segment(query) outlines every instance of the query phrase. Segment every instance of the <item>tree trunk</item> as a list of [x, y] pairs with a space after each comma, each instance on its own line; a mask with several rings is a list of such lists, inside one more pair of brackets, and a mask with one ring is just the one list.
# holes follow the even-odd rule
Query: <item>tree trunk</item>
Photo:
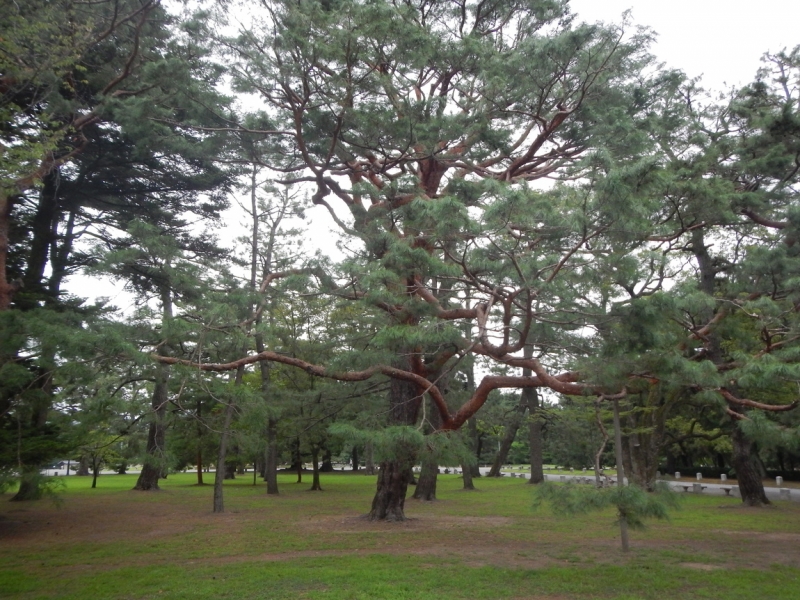
[[[417, 448], [408, 446], [404, 441], [398, 441], [395, 445], [393, 459], [381, 462], [376, 491], [368, 518], [372, 520], [399, 521], [405, 520], [404, 505], [411, 469], [416, 460]], [[416, 421], [421, 399], [416, 386], [405, 381], [392, 379], [390, 386], [389, 399], [390, 404], [389, 421], [390, 425], [413, 425]]]
[[81, 455], [79, 458], [78, 467], [75, 473], [76, 476], [89, 476], [90, 473], [89, 468], [89, 461], [87, 456]]
[[276, 495], [279, 493], [277, 477], [278, 456], [277, 425], [277, 420], [269, 417], [267, 427], [267, 439], [266, 462], [265, 468], [266, 472], [267, 492], [268, 495]]
[[[148, 433], [147, 454], [139, 477], [133, 489], [143, 491], [156, 491], [160, 489], [158, 483], [165, 465], [165, 426], [166, 406], [168, 402], [168, 392], [169, 372], [167, 364], [159, 363], [156, 366], [156, 379], [151, 402], [153, 413], [153, 419], [150, 424]], [[173, 317], [171, 293], [170, 288], [166, 286], [161, 290], [162, 312], [162, 324], [167, 324]], [[156, 349], [159, 355], [166, 355], [166, 340]]]
[[235, 463], [226, 462], [224, 466], [224, 480], [236, 480], [236, 475], [237, 467]]
[[432, 501], [436, 500], [436, 491], [438, 472], [438, 464], [435, 458], [428, 458], [422, 461], [422, 466], [413, 495], [414, 499], [426, 501]]
[[661, 426], [653, 421], [652, 417], [659, 418], [659, 410], [649, 407], [649, 411], [643, 418], [650, 416], [647, 429], [644, 427], [645, 423], [640, 422], [635, 413], [630, 414], [628, 420], [631, 431], [628, 437], [628, 450], [630, 454], [630, 470], [626, 470], [631, 483], [647, 491], [651, 492], [655, 490], [659, 456], [662, 444]]
[[[622, 464], [624, 471], [629, 474], [632, 472], [631, 452], [630, 447], [629, 438], [625, 435], [621, 434], [621, 438]], [[615, 438], [615, 446], [616, 444], [616, 436]]]
[[373, 499], [371, 511], [367, 517], [371, 520], [400, 521], [406, 520], [404, 512], [404, 504], [409, 480], [408, 473], [408, 466], [401, 461], [394, 460], [381, 462], [379, 468], [376, 494]]
[[330, 449], [326, 446], [323, 451], [322, 456], [322, 461], [320, 467], [320, 473], [324, 472], [329, 473], [335, 471], [332, 462], [332, 453]]
[[42, 491], [39, 482], [41, 478], [38, 467], [25, 467], [20, 475], [20, 483], [18, 491], [11, 499], [11, 501], [24, 501], [37, 500], [42, 497]]
[[[624, 487], [625, 470], [623, 464], [622, 456], [621, 429], [619, 414], [618, 400], [613, 400], [615, 439], [615, 449], [617, 468], [617, 484], [620, 488]], [[628, 530], [628, 525], [627, 518], [623, 511], [618, 512], [620, 530], [622, 551], [627, 553], [629, 549]]]
[[97, 479], [99, 474], [100, 461], [95, 458], [92, 462], [92, 473], [93, 477], [91, 486], [92, 490], [96, 488]]
[[476, 489], [474, 485], [473, 478], [470, 466], [462, 462], [460, 466], [462, 471], [463, 477], [463, 490], [474, 490]]
[[737, 481], [743, 503], [748, 506], [759, 506], [771, 504], [765, 493], [762, 479], [759, 472], [758, 467], [753, 459], [753, 442], [749, 441], [735, 422], [732, 434], [732, 441], [733, 449], [731, 462], [736, 473]]
[[297, 476], [297, 480], [296, 483], [302, 483], [302, 477], [304, 465], [302, 461], [301, 442], [300, 437], [296, 438], [295, 451], [295, 464]]
[[525, 388], [522, 393], [527, 395], [527, 403], [529, 411], [529, 437], [531, 470], [529, 484], [538, 484], [544, 482], [543, 461], [543, 446], [542, 441], [543, 419], [541, 418], [538, 394], [536, 388]]
[[352, 460], [352, 468], [353, 472], [359, 472], [359, 462], [358, 447], [353, 445], [351, 456]]
[[312, 475], [312, 486], [309, 491], [322, 491], [320, 483], [319, 451], [318, 447], [314, 446], [311, 453], [312, 455], [313, 474]]
[[[464, 480], [465, 489], [475, 489], [471, 479], [481, 477], [480, 466], [481, 441], [477, 426], [477, 419], [473, 416], [467, 421], [467, 434], [468, 444], [475, 454], [475, 460], [474, 464], [469, 465], [469, 487], [467, 487], [467, 479]], [[467, 392], [471, 395], [475, 390], [474, 362], [472, 359], [465, 370], [467, 380], [465, 388]], [[468, 340], [471, 335], [471, 325], [465, 322], [466, 334]], [[462, 465], [462, 471], [464, 471], [464, 465]]]
[[202, 448], [198, 445], [197, 456], [197, 485], [204, 486], [202, 463], [203, 463]]
[[525, 402], [526, 400], [525, 396], [521, 394], [520, 401], [518, 405], [511, 414], [505, 427], [505, 431], [492, 466], [488, 474], [489, 477], [501, 477], [501, 467], [505, 464], [509, 452], [523, 419], [527, 407]]
[[168, 366], [160, 363], [156, 366], [157, 372], [156, 381], [152, 398], [153, 420], [149, 425], [147, 447], [147, 454], [134, 490], [147, 491], [159, 491], [158, 481], [161, 476], [164, 464], [165, 436], [165, 426], [166, 406], [168, 399], [167, 387], [168, 383]]
[[[230, 434], [230, 425], [232, 420], [234, 409], [233, 401], [229, 400], [225, 410], [223, 426], [218, 454], [215, 475], [213, 501], [213, 513], [224, 513], [223, 484], [226, 474], [227, 467], [226, 462], [227, 447]], [[243, 368], [237, 369], [237, 381], [240, 379]]]
[[603, 423], [602, 418], [600, 404], [601, 400], [597, 398], [595, 405], [595, 415], [597, 424], [602, 436], [602, 441], [600, 446], [594, 456], [594, 462], [595, 484], [597, 488], [603, 487], [603, 481], [601, 477], [601, 461], [602, 455], [605, 450], [609, 437], [606, 429]]
[[365, 447], [365, 475], [375, 475], [376, 472], [373, 455], [373, 446], [371, 441], [367, 441]]

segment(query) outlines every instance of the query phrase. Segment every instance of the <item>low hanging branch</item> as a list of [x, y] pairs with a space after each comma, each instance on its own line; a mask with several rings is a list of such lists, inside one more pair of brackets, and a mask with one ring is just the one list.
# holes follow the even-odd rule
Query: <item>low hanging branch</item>
[[733, 405], [753, 408], [773, 412], [779, 412], [792, 410], [800, 404], [800, 400], [796, 400], [789, 404], [783, 405], [774, 405], [766, 404], [747, 399], [739, 398], [735, 396], [728, 390], [724, 388], [719, 388], [719, 392], [728, 403]]
[[328, 371], [325, 367], [270, 351], [264, 351], [227, 363], [199, 363], [183, 359], [155, 354], [150, 357], [161, 364], [182, 365], [209, 372], [225, 372], [235, 370], [246, 365], [264, 361], [276, 362], [299, 368], [314, 376], [349, 382], [364, 381], [380, 374], [391, 378], [404, 380], [416, 385], [423, 394], [428, 393], [433, 400], [442, 419], [440, 430], [457, 430], [484, 405], [491, 391], [502, 388], [548, 387], [559, 392], [564, 386], [571, 391], [565, 393], [583, 393], [586, 388], [570, 382], [577, 380], [577, 373], [569, 372], [554, 376], [546, 373], [537, 360], [538, 368], [546, 377], [504, 376], [485, 376], [471, 398], [454, 414], [450, 413], [445, 399], [437, 386], [421, 375], [386, 365], [377, 365], [361, 371]]
[[270, 351], [264, 351], [227, 363], [198, 363], [188, 360], [151, 354], [151, 358], [163, 364], [178, 364], [195, 368], [202, 371], [219, 372], [231, 371], [247, 365], [263, 361], [275, 362], [292, 366], [303, 370], [312, 375], [325, 378], [351, 382], [368, 380], [374, 376], [380, 374], [396, 379], [404, 380], [416, 384], [421, 390], [430, 394], [440, 412], [448, 415], [446, 403], [438, 387], [423, 377], [414, 373], [386, 365], [377, 365], [361, 371], [328, 371], [325, 367]]

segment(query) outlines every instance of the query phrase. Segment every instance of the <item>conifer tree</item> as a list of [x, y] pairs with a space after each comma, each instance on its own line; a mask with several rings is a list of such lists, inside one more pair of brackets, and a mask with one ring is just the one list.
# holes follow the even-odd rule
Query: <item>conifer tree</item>
[[[341, 267], [340, 278], [321, 281], [323, 289], [357, 303], [364, 316], [379, 325], [379, 331], [342, 372], [266, 350], [242, 361], [273, 361], [298, 366], [318, 375], [357, 381], [380, 374], [390, 379], [388, 423], [397, 433], [396, 456], [382, 461], [372, 518], [401, 520], [409, 470], [417, 454], [404, 430], [415, 425], [425, 393], [432, 397], [444, 430], [458, 429], [482, 405], [491, 389], [545, 385], [561, 392], [583, 393], [574, 373], [552, 375], [537, 358], [515, 358], [525, 344], [533, 322], [574, 308], [574, 280], [595, 238], [607, 234], [626, 211], [632, 196], [597, 196], [564, 185], [548, 192], [535, 189], [530, 182], [547, 177], [577, 177], [592, 167], [589, 155], [602, 149], [629, 166], [617, 181], [635, 179], [649, 166], [636, 164], [635, 155], [648, 140], [634, 130], [662, 89], [673, 84], [669, 77], [648, 78], [647, 34], [625, 26], [575, 25], [563, 1], [505, 1], [492, 4], [435, 2], [419, 4], [340, 2], [268, 2], [264, 19], [229, 42], [237, 89], [258, 94], [269, 110], [274, 151], [262, 160], [291, 183], [311, 185], [313, 201], [358, 245], [359, 253]], [[451, 411], [437, 379], [471, 353], [514, 368], [530, 367], [533, 376], [486, 376], [466, 404]], [[473, 322], [475, 335], [465, 339], [463, 321]], [[208, 369], [237, 368], [241, 361], [227, 365], [203, 366]]]

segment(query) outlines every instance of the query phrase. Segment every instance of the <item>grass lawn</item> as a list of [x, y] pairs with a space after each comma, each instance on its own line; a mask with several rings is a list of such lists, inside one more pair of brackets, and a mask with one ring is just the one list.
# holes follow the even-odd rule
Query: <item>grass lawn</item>
[[376, 478], [338, 473], [322, 475], [323, 492], [307, 492], [310, 483], [296, 484], [294, 475], [280, 476], [281, 496], [269, 498], [262, 483], [254, 487], [250, 476], [226, 482], [224, 515], [211, 514], [211, 486], [193, 486], [194, 474], [169, 475], [160, 493], [133, 492], [134, 475], [103, 475], [93, 491], [90, 478], [67, 477], [60, 507], [47, 500], [30, 503], [11, 503], [0, 497], [0, 598], [184, 599], [297, 598], [368, 599], [533, 598], [555, 600], [570, 598], [669, 599], [697, 598], [795, 600], [800, 597], [800, 503], [779, 502], [767, 509], [744, 509], [735, 498], [684, 495], [683, 508], [667, 523], [652, 523], [646, 531], [631, 533], [631, 553], [622, 555], [611, 511], [567, 519], [554, 517], [547, 509], [531, 510], [531, 486], [519, 479], [477, 479], [478, 492], [461, 492], [461, 480], [455, 475], [440, 475], [437, 503], [406, 502], [406, 514], [412, 519], [402, 524], [372, 523], [359, 518], [369, 507]]

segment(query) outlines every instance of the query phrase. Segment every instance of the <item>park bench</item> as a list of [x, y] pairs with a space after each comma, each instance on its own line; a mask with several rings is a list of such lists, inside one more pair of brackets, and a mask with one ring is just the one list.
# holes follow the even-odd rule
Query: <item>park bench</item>
[[732, 486], [721, 486], [720, 489], [724, 491], [727, 497], [731, 495], [732, 488], [733, 490]]

